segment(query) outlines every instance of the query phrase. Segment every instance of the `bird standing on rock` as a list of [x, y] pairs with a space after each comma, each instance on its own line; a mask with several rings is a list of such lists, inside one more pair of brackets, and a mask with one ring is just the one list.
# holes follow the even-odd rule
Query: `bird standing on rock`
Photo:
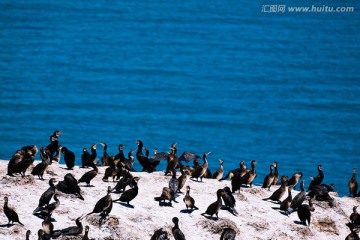
[[308, 188], [308, 192], [309, 191], [313, 190], [314, 186], [320, 185], [322, 182], [324, 178], [323, 168], [322, 165], [318, 165], [317, 169], [318, 171], [318, 175], [315, 177], [311, 177], [312, 181], [311, 180], [310, 184]]
[[311, 218], [311, 212], [315, 211], [315, 208], [313, 207], [313, 203], [315, 199], [314, 198], [310, 198], [312, 199], [309, 199], [309, 204], [302, 204], [297, 210], [298, 216], [302, 224], [307, 225], [306, 222], [308, 223], [308, 226], [310, 226]]
[[8, 219], [8, 225], [13, 224], [16, 222], [23, 226], [25, 226], [19, 220], [19, 218], [17, 212], [13, 209], [8, 206], [8, 197], [4, 197], [4, 205], [3, 210], [5, 214]]
[[39, 211], [40, 208], [44, 206], [47, 206], [55, 193], [55, 188], [56, 190], [54, 183], [56, 183], [56, 179], [55, 178], [51, 178], [49, 181], [49, 186], [50, 186], [41, 196], [39, 200], [39, 203], [37, 208], [33, 211], [34, 213]]
[[87, 214], [88, 215], [95, 213], [100, 213], [101, 217], [104, 218], [111, 212], [113, 204], [112, 204], [111, 189], [112, 189], [111, 186], [108, 186], [107, 195], [98, 200], [94, 207], [93, 211]]
[[302, 178], [303, 174], [300, 172], [293, 174], [291, 178], [288, 180], [287, 185], [288, 186], [293, 186], [294, 191], [295, 189], [295, 188], [299, 180]]
[[353, 168], [353, 174], [351, 178], [348, 183], [349, 190], [350, 196], [355, 197], [356, 197], [357, 193], [358, 185], [356, 177], [356, 168]]
[[221, 159], [219, 159], [220, 165], [219, 170], [218, 168], [214, 174], [213, 173], [213, 178], [219, 180], [222, 178], [224, 171], [223, 162], [225, 162]]
[[176, 240], [186, 240], [185, 236], [181, 230], [180, 231], [179, 224], [179, 219], [176, 217], [175, 216], [172, 220], [174, 224], [174, 227], [172, 229], [172, 233], [175, 239]]
[[167, 156], [166, 161], [167, 159], [167, 165], [166, 169], [165, 174], [166, 175], [176, 169], [179, 163], [179, 160], [177, 156], [177, 152], [176, 143], [173, 143], [171, 146], [171, 151]]
[[66, 165], [69, 170], [72, 170], [75, 165], [75, 154], [66, 147], [62, 147], [61, 152], [63, 153], [63, 157]]
[[88, 151], [88, 148], [83, 148], [83, 152], [81, 156], [82, 165], [82, 169], [83, 168], [90, 166], [91, 162], [90, 157], [91, 159], [91, 155]]
[[275, 173], [273, 171], [274, 167], [271, 163], [270, 168], [270, 172], [269, 174], [265, 176], [263, 183], [262, 188], [268, 188], [269, 192], [270, 190], [270, 188], [273, 183], [273, 181], [275, 177]]
[[202, 183], [202, 179], [208, 168], [208, 163], [207, 156], [212, 152], [208, 152], [203, 154], [203, 161], [204, 161], [203, 165], [200, 166], [196, 168], [193, 174], [192, 173], [192, 178], [196, 178], [198, 180], [196, 181], [200, 181], [198, 179], [199, 177]]
[[88, 185], [86, 186], [90, 186], [90, 181], [96, 177], [98, 173], [98, 169], [95, 163], [91, 163], [90, 166], [94, 169], [92, 170], [91, 170], [83, 174], [82, 176], [78, 181], [78, 183], [84, 182]]
[[[288, 216], [293, 212], [297, 210], [305, 200], [306, 198], [306, 192], [304, 186], [304, 180], [301, 181], [300, 186], [301, 192], [300, 192], [295, 196], [291, 202], [290, 208], [286, 211], [286, 213]], [[291, 187], [293, 188], [292, 185]]]
[[230, 213], [231, 213], [236, 216], [238, 215], [238, 213], [235, 208], [236, 202], [234, 197], [229, 187], [227, 187], [227, 186], [223, 188], [224, 192], [223, 196], [222, 194], [222, 199], [224, 203], [225, 207], [227, 207]]
[[186, 194], [184, 198], [183, 199], [184, 202], [186, 206], [187, 210], [188, 210], [189, 207], [191, 210], [196, 209], [197, 211], [198, 207], [195, 206], [195, 201], [190, 195], [190, 188], [188, 185], [186, 188]]
[[58, 198], [60, 195], [56, 193], [53, 197], [55, 201], [55, 202], [49, 204], [45, 206], [37, 208], [33, 213], [33, 214], [44, 218], [48, 217], [52, 217], [51, 216], [54, 210], [58, 208], [60, 204], [60, 202]]
[[223, 189], [218, 189], [216, 193], [217, 195], [217, 200], [208, 206], [208, 207], [204, 214], [203, 212], [201, 215], [209, 215], [212, 219], [213, 215], [216, 215], [217, 219], [219, 219], [218, 214], [219, 211], [221, 207], [222, 203], [221, 197], [225, 194], [225, 193]]
[[81, 221], [81, 217], [79, 217], [74, 221], [76, 222], [76, 226], [73, 226], [65, 228], [60, 230], [54, 231], [53, 236], [51, 237], [56, 238], [62, 235], [65, 236], [77, 236], [81, 234], [82, 234], [83, 230], [83, 226]]
[[160, 197], [155, 197], [154, 199], [155, 201], [159, 201], [160, 203], [162, 200], [164, 204], [166, 199], [167, 200], [169, 201], [169, 206], [172, 206], [172, 202], [175, 198], [175, 192], [171, 189], [167, 187], [164, 187], [162, 191], [162, 193]]
[[176, 177], [176, 169], [172, 169], [171, 172], [172, 172], [172, 176], [169, 182], [169, 188], [175, 193], [175, 197], [176, 197], [178, 190], [179, 186], [179, 182], [177, 178]]
[[44, 180], [43, 175], [46, 170], [48, 167], [50, 163], [50, 157], [46, 152], [46, 148], [43, 148], [43, 146], [40, 150], [41, 155], [45, 156], [44, 157], [44, 159], [34, 167], [31, 173], [33, 175], [38, 175], [38, 177], [40, 180]]
[[113, 201], [119, 201], [127, 203], [128, 206], [132, 206], [129, 202], [133, 200], [138, 194], [138, 182], [140, 179], [140, 177], [133, 177], [131, 185], [134, 187], [123, 192], [119, 199]]
[[275, 201], [279, 203], [281, 202], [281, 199], [285, 193], [286, 189], [286, 185], [288, 178], [287, 176], [282, 176], [281, 185], [278, 189], [274, 191], [270, 197], [262, 200], [270, 200]]

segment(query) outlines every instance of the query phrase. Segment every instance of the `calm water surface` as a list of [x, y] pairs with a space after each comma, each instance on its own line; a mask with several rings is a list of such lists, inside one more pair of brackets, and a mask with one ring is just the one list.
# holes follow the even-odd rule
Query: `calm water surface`
[[[316, 165], [323, 164], [326, 183], [334, 183], [341, 196], [348, 194], [347, 183], [354, 167], [359, 168], [360, 144], [360, 85], [359, 2], [326, 1], [331, 6], [355, 6], [355, 13], [261, 13], [263, 2], [231, 1], [225, 5], [222, 1], [193, 1], [186, 3], [155, 1], [118, 1], [111, 3], [103, 1], [89, 2], [66, 1], [52, 2], [37, 0], [32, 1], [1, 1], [0, 6], [0, 159], [9, 159], [14, 151], [26, 145], [46, 146], [54, 130], [61, 129], [60, 143], [75, 152], [79, 164], [82, 149], [98, 142], [107, 142], [109, 154], [116, 154], [118, 144], [123, 143], [127, 151], [136, 148], [136, 139], [142, 139], [146, 147], [167, 151], [172, 142], [178, 142], [178, 151], [212, 152], [209, 158], [211, 171], [218, 169], [218, 158], [224, 159], [225, 170], [229, 170], [238, 166], [239, 161], [244, 160], [249, 167], [252, 158], [258, 161], [258, 176], [254, 182], [261, 184], [270, 164], [276, 160], [279, 164], [279, 172], [289, 176], [298, 171], [303, 171], [306, 186], [311, 182], [309, 177], [317, 174]], [[287, 6], [299, 6], [299, 1], [286, 1]], [[302, 4], [322, 4], [310, 1]], [[137, 162], [134, 168], [141, 169]]]

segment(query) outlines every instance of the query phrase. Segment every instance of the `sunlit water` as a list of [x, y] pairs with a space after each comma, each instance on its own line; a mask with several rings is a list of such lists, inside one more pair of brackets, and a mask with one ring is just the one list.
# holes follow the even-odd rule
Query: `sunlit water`
[[[224, 160], [225, 171], [235, 168], [242, 159], [249, 168], [251, 159], [258, 160], [256, 184], [261, 184], [270, 164], [277, 160], [281, 175], [290, 175], [299, 171], [303, 172], [306, 186], [310, 183], [310, 176], [317, 176], [317, 164], [323, 164], [326, 183], [334, 183], [341, 196], [348, 194], [347, 183], [351, 176], [353, 167], [359, 167], [360, 137], [359, 26], [359, 11], [351, 13], [261, 13], [262, 2], [233, 1], [229, 4], [193, 1], [187, 3], [134, 1], [96, 2], [59, 1], [55, 3], [36, 1], [2, 1], [0, 11], [0, 128], [0, 159], [9, 159], [15, 151], [25, 145], [46, 146], [54, 130], [61, 129], [60, 143], [75, 152], [79, 165], [82, 149], [98, 142], [107, 142], [109, 154], [116, 154], [118, 144], [124, 144], [126, 152], [136, 148], [136, 139], [142, 139], [146, 148], [168, 151], [171, 143], [177, 142], [178, 152], [192, 151], [201, 155], [209, 150], [210, 170], [216, 171], [219, 157]], [[157, 169], [165, 170], [165, 162]], [[330, 3], [343, 5], [338, 0]], [[134, 168], [141, 170], [137, 161]], [[97, 153], [102, 154], [100, 144]]]

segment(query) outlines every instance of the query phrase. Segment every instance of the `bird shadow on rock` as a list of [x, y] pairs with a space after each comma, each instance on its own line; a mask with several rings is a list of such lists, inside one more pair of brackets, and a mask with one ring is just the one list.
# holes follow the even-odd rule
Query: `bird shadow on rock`
[[221, 219], [219, 217], [205, 216], [203, 212], [201, 215], [210, 220], [213, 220], [216, 221]]
[[15, 225], [16, 224], [11, 224], [7, 223], [9, 224], [1, 224], [0, 227], [8, 227], [8, 228]]
[[89, 188], [96, 187], [93, 185], [79, 185], [79, 187], [84, 187]]
[[193, 209], [184, 209], [179, 211], [182, 213], [186, 213], [190, 214], [195, 210]]
[[192, 181], [195, 182], [202, 183], [206, 183], [202, 181], [201, 181], [191, 178]]
[[[279, 211], [279, 213], [285, 216], [289, 217], [290, 215], [289, 216], [286, 212], [282, 211]], [[273, 209], [275, 209], [274, 207]], [[279, 207], [279, 209], [280, 209], [280, 208]]]
[[164, 206], [173, 207], [171, 202], [168, 203], [164, 202], [159, 202], [159, 206]]
[[[46, 220], [45, 219], [47, 218], [42, 215], [38, 213], [33, 213], [33, 215], [38, 217], [38, 218]], [[52, 218], [53, 217], [50, 217], [50, 221], [53, 222], [57, 222], [56, 219]]]
[[59, 166], [60, 170], [61, 169], [72, 171], [74, 169], [70, 169], [66, 167], [63, 167]]
[[133, 205], [125, 203], [119, 202], [117, 203], [125, 207], [134, 209], [135, 207]]
[[304, 222], [298, 221], [294, 221], [295, 224], [306, 226], [306, 224], [302, 223]]

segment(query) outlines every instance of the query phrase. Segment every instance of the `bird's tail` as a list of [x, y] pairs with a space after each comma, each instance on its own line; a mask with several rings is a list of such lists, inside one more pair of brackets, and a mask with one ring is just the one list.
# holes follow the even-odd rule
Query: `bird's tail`
[[235, 208], [231, 208], [232, 211], [235, 216], [239, 215], [238, 214], [238, 213]]
[[55, 239], [61, 236], [62, 234], [61, 230], [55, 230], [51, 236], [51, 238], [54, 238]]
[[82, 200], [84, 200], [83, 196], [79, 193], [76, 195]]
[[23, 226], [25, 225], [19, 221], [18, 222], [19, 224]]
[[38, 206], [33, 212], [33, 214], [42, 210], [43, 210], [43, 207], [42, 206]]

